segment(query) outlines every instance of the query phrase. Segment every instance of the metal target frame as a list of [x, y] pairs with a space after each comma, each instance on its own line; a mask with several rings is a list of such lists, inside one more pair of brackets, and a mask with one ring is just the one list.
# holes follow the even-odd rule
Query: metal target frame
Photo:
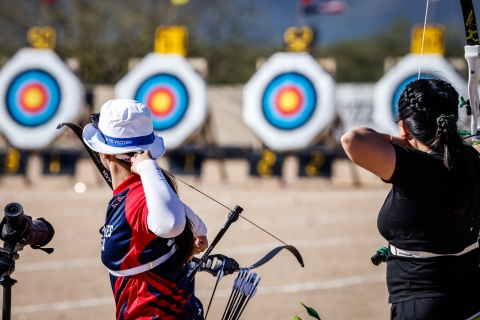
[[[51, 49], [37, 49], [25, 48], [18, 51], [0, 70], [0, 130], [11, 144], [16, 148], [33, 150], [46, 148], [61, 132], [55, 128], [59, 123], [73, 121], [78, 115], [83, 104], [84, 90], [83, 85], [75, 75], [59, 57]], [[39, 71], [51, 77], [58, 87], [58, 105], [55, 110], [51, 111], [40, 120], [29, 124], [26, 120], [21, 124], [21, 117], [17, 115], [17, 120], [13, 114], [11, 109], [9, 112], [9, 103], [7, 94], [16, 81], [23, 75], [30, 71], [32, 72]]]
[[[383, 132], [393, 135], [398, 135], [398, 127], [395, 120], [394, 108], [397, 108], [395, 101], [403, 89], [408, 83], [408, 79], [417, 80], [420, 63], [420, 55], [416, 54], [408, 54], [403, 58], [378, 81], [375, 85], [373, 93], [374, 100], [373, 103], [373, 119], [376, 128]], [[456, 89], [460, 96], [467, 97], [467, 83], [442, 55], [434, 54], [424, 54], [421, 63], [421, 78], [438, 78], [447, 80]], [[469, 128], [469, 123], [467, 117], [465, 108], [459, 109], [459, 120], [458, 124], [459, 128]]]
[[[207, 88], [204, 80], [187, 61], [183, 56], [175, 54], [166, 54], [150, 53], [144, 58], [128, 73], [119, 81], [115, 87], [115, 94], [116, 98], [136, 99], [138, 91], [143, 84], [153, 77], [163, 75], [176, 78], [185, 88], [187, 101], [183, 115], [172, 125], [167, 126], [164, 130], [155, 130], [155, 132], [161, 135], [164, 139], [167, 149], [174, 149], [178, 147], [200, 127], [206, 120], [208, 111], [207, 104]], [[152, 117], [155, 125], [155, 112], [152, 110]]]
[[[335, 82], [331, 75], [325, 71], [309, 53], [286, 53], [280, 52], [271, 56], [245, 85], [243, 95], [243, 119], [250, 128], [265, 144], [269, 148], [276, 151], [291, 151], [306, 148], [319, 133], [335, 118]], [[294, 74], [299, 75], [309, 81], [313, 87], [315, 103], [310, 108], [310, 114], [296, 124], [282, 128], [269, 120], [264, 112], [264, 95], [270, 84], [281, 75]]]

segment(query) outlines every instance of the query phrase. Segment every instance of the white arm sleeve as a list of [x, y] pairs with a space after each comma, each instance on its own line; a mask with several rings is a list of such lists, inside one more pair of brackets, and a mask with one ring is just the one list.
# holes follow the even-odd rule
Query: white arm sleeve
[[148, 209], [147, 222], [148, 228], [156, 235], [163, 238], [171, 238], [179, 235], [184, 229], [186, 221], [185, 207], [178, 197], [169, 185], [159, 167], [154, 160], [145, 160], [138, 164], [137, 170], [141, 178], [144, 189]]
[[184, 205], [186, 210], [186, 214], [189, 220], [191, 221], [192, 225], [192, 231], [195, 236], [206, 236], [207, 234], [207, 228], [203, 221], [192, 211], [192, 209], [185, 204], [182, 205]]

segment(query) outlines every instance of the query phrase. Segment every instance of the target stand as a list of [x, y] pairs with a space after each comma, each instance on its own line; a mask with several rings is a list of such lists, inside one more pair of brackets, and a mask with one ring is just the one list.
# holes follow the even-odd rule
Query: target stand
[[[211, 118], [208, 112], [206, 93], [207, 88], [204, 80], [183, 56], [176, 54], [170, 54], [150, 53], [136, 65], [125, 77], [121, 79], [115, 87], [115, 94], [117, 98], [124, 98], [137, 100], [148, 106], [152, 114], [154, 131], [163, 137], [168, 151], [177, 149], [180, 153], [184, 152], [180, 148], [186, 144], [192, 142], [198, 145], [205, 145], [213, 148], [213, 157], [219, 161], [220, 175], [223, 183], [227, 181], [223, 152], [218, 145], [216, 135], [213, 128]], [[192, 155], [190, 151], [186, 153]]]
[[[197, 179], [201, 179], [201, 165], [205, 159], [212, 159], [217, 161], [219, 171], [220, 181], [222, 185], [228, 185], [229, 181], [226, 169], [225, 156], [223, 149], [219, 146], [217, 133], [215, 130], [211, 114], [208, 114], [204, 123], [183, 143], [181, 147], [171, 151], [167, 151], [167, 155], [174, 166], [177, 174], [194, 175]], [[173, 156], [176, 161], [171, 161]], [[169, 170], [173, 170], [171, 166]]]
[[150, 53], [144, 58], [123, 78], [115, 85], [115, 97], [133, 99], [141, 102], [148, 106], [151, 112], [155, 132], [164, 138], [167, 149], [176, 149], [189, 138], [205, 121], [207, 117], [206, 88], [205, 81], [193, 68], [183, 56], [175, 54], [168, 54]]

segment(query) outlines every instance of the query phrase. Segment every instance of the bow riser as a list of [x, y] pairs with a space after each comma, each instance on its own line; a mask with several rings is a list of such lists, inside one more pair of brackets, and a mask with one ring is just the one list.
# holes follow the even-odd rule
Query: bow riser
[[224, 275], [232, 274], [240, 270], [240, 266], [235, 260], [224, 255], [218, 254], [209, 255], [204, 264], [200, 262], [202, 261], [199, 258], [193, 257], [190, 263], [190, 268], [193, 269], [196, 265], [200, 264], [199, 272], [206, 272], [210, 274], [215, 277], [217, 277], [219, 271], [222, 270], [222, 264], [223, 268]]
[[237, 205], [229, 214], [227, 220], [206, 251], [200, 260], [188, 273], [188, 277], [191, 282], [202, 265], [206, 262], [210, 254], [216, 245], [221, 239], [228, 229], [232, 223], [238, 220], [239, 216], [244, 209]]
[[459, 0], [462, 8], [467, 46], [465, 46], [465, 56], [468, 66], [469, 75], [468, 86], [468, 90], [472, 115], [471, 116], [471, 135], [477, 135], [478, 127], [477, 129], [479, 113], [479, 98], [478, 87], [480, 80], [480, 61], [479, 57], [480, 51], [480, 45], [478, 37], [478, 31], [475, 12], [472, 0]]
[[471, 119], [471, 129], [472, 135], [477, 133], [477, 127], [479, 112], [479, 102], [478, 85], [480, 81], [480, 45], [469, 46], [468, 44], [465, 48], [465, 58], [467, 62], [469, 71], [468, 90], [470, 101], [471, 108], [472, 112]]

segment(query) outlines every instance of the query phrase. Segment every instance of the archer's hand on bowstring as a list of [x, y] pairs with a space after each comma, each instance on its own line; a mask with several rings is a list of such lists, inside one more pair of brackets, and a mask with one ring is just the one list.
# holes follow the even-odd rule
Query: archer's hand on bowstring
[[142, 153], [137, 153], [133, 156], [131, 158], [131, 171], [138, 174], [137, 168], [140, 163], [141, 162], [145, 160], [149, 160], [153, 159], [149, 150], [147, 150]]
[[194, 236], [194, 240], [193, 251], [189, 259], [190, 261], [194, 255], [204, 252], [208, 247], [208, 240], [206, 236]]

